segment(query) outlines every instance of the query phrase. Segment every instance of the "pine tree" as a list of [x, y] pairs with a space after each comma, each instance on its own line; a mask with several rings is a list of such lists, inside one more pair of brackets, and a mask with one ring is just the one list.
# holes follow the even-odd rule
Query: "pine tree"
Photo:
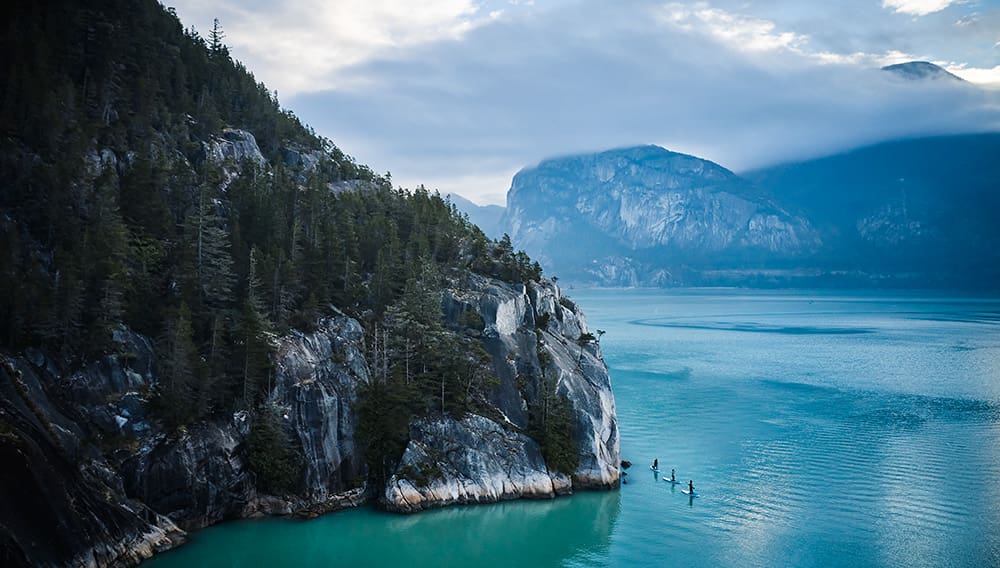
[[209, 34], [209, 47], [210, 51], [213, 56], [218, 56], [223, 54], [228, 55], [228, 50], [223, 42], [225, 35], [223, 31], [218, 18], [213, 18], [213, 27]]
[[196, 400], [197, 352], [194, 342], [190, 311], [186, 304], [181, 303], [174, 316], [168, 323], [164, 333], [157, 345], [160, 356], [159, 382], [158, 387], [159, 404], [167, 421], [175, 426], [183, 424], [197, 415]]
[[221, 216], [217, 208], [208, 202], [208, 188], [203, 184], [200, 190], [199, 204], [188, 217], [186, 224], [190, 269], [188, 277], [192, 279], [198, 303], [211, 312], [217, 312], [230, 306], [235, 280], [233, 269], [233, 261], [230, 251], [230, 239], [225, 227], [225, 221]]
[[247, 461], [250, 468], [256, 475], [257, 484], [263, 492], [274, 494], [286, 493], [294, 491], [299, 482], [301, 469], [301, 455], [291, 447], [289, 438], [273, 408], [264, 408], [255, 414], [247, 441]]
[[239, 358], [242, 392], [241, 404], [243, 408], [252, 408], [256, 401], [260, 388], [270, 372], [270, 363], [268, 356], [271, 347], [269, 336], [271, 325], [265, 315], [265, 311], [258, 295], [260, 284], [256, 276], [256, 249], [251, 249], [249, 271], [245, 294], [239, 320], [239, 343], [237, 351]]

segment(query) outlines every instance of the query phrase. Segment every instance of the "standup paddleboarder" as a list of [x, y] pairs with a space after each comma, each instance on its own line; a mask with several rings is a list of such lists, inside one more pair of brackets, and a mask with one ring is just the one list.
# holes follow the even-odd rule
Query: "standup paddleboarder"
[[690, 495], [694, 495], [694, 493], [693, 480], [689, 480], [689, 493]]
[[654, 463], [653, 461], [652, 468], [653, 470], [657, 470], [658, 468], [658, 458], [654, 458]]

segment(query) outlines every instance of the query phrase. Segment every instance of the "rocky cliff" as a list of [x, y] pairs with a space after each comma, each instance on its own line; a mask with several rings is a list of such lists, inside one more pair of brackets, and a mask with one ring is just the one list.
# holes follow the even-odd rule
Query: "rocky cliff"
[[277, 411], [290, 440], [300, 450], [303, 459], [300, 488], [292, 494], [270, 495], [260, 491], [246, 461], [245, 444], [251, 425], [245, 412], [234, 413], [230, 419], [202, 424], [193, 429], [169, 435], [161, 433], [140, 440], [141, 446], [123, 465], [129, 493], [188, 529], [200, 528], [226, 519], [273, 514], [297, 514], [309, 516], [357, 505], [365, 500], [361, 459], [355, 438], [357, 389], [368, 380], [367, 364], [364, 357], [360, 324], [353, 319], [342, 317], [323, 319], [313, 333], [294, 332], [279, 339], [275, 353], [275, 382], [268, 401], [272, 411]]
[[[123, 327], [115, 334], [116, 350], [74, 371], [38, 350], [3, 359], [0, 452], [5, 453], [4, 488], [9, 510], [0, 518], [7, 540], [1, 549], [7, 564], [131, 565], [184, 540], [184, 532], [228, 519], [277, 514], [315, 515], [357, 505], [369, 500], [362, 446], [357, 437], [357, 393], [371, 380], [361, 324], [347, 316], [321, 319], [312, 333], [294, 331], [276, 340], [274, 382], [267, 400], [302, 459], [300, 482], [296, 491], [278, 495], [264, 493], [247, 462], [246, 447], [252, 419], [244, 412], [170, 432], [149, 414], [149, 395], [157, 380], [157, 357], [150, 340]], [[386, 488], [375, 488], [386, 508], [403, 513], [461, 503], [485, 503], [520, 498], [549, 498], [583, 488], [610, 488], [618, 485], [619, 442], [613, 395], [597, 342], [578, 340], [589, 332], [580, 310], [552, 284], [513, 285], [477, 275], [441, 293], [447, 317], [456, 319], [472, 310], [485, 322], [482, 337], [500, 382], [491, 390], [490, 417], [471, 414], [462, 419], [431, 417], [411, 423], [409, 444]], [[536, 441], [529, 436], [529, 408], [542, 394], [544, 376], [554, 379], [556, 392], [571, 404], [579, 467], [570, 473], [549, 468]]]
[[[408, 512], [454, 504], [493, 502], [518, 498], [550, 498], [577, 489], [618, 487], [619, 479], [619, 437], [614, 399], [607, 370], [600, 353], [599, 345], [589, 332], [581, 311], [550, 282], [515, 285], [475, 276], [445, 291], [446, 314], [455, 321], [471, 310], [484, 321], [483, 341], [499, 380], [490, 397], [492, 418], [471, 414], [460, 420], [449, 418], [417, 422], [411, 426], [410, 441], [400, 462], [382, 497], [389, 510]], [[556, 471], [545, 464], [537, 442], [523, 433], [529, 430], [529, 408], [545, 395], [547, 381], [553, 381], [555, 393], [570, 403], [578, 468], [571, 472]]]
[[741, 178], [713, 162], [651, 146], [645, 146], [548, 160], [518, 173], [511, 184], [503, 226], [515, 243], [552, 270], [575, 281], [617, 285], [655, 285], [688, 283], [688, 272], [730, 266], [738, 259], [749, 258], [762, 263], [773, 257], [792, 258], [810, 255], [822, 242], [807, 219], [786, 211]]
[[246, 412], [167, 434], [148, 414], [148, 393], [156, 381], [156, 355], [149, 340], [123, 328], [116, 336], [117, 350], [77, 371], [67, 371], [38, 350], [21, 357], [4, 356], [1, 369], [0, 452], [5, 453], [3, 480], [5, 511], [0, 520], [6, 539], [2, 552], [7, 565], [131, 565], [184, 540], [184, 529], [200, 528], [225, 519], [274, 514], [314, 515], [364, 503], [366, 498], [354, 432], [357, 388], [368, 379], [367, 365], [361, 351], [361, 327], [356, 321], [342, 317], [321, 320], [315, 333], [293, 333], [278, 340], [275, 381], [270, 400], [282, 413], [285, 427], [304, 458], [301, 489], [293, 494], [267, 495], [258, 490], [254, 475], [246, 465], [245, 445], [250, 426]]

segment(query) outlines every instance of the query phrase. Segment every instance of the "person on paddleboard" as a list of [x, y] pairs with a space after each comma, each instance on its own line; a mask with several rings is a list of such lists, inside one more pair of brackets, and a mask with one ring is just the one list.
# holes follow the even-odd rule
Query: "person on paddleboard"
[[653, 461], [652, 468], [653, 470], [657, 470], [658, 468], [658, 458], [654, 458], [654, 463]]
[[671, 482], [675, 482], [675, 471], [673, 468], [671, 471], [671, 476], [670, 480]]
[[693, 480], [689, 480], [689, 494], [693, 495], [694, 493]]

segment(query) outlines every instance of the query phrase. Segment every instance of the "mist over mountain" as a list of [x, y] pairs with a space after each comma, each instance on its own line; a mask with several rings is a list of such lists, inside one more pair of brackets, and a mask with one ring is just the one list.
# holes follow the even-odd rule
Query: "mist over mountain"
[[668, 285], [689, 281], [692, 272], [707, 270], [749, 259], [764, 267], [774, 258], [794, 258], [809, 254], [821, 243], [806, 219], [790, 214], [742, 178], [712, 162], [649, 145], [585, 155], [551, 159], [517, 173], [512, 183], [503, 225], [517, 247], [522, 247], [555, 273], [570, 280], [622, 285]]
[[578, 284], [642, 286], [713, 285], [772, 286], [884, 286], [995, 289], [1000, 285], [1000, 255], [996, 252], [1000, 234], [994, 220], [1000, 201], [1000, 134], [974, 134], [891, 141], [828, 157], [772, 167], [737, 175], [717, 164], [650, 145], [547, 160], [519, 172], [513, 179], [501, 228], [550, 272]]

